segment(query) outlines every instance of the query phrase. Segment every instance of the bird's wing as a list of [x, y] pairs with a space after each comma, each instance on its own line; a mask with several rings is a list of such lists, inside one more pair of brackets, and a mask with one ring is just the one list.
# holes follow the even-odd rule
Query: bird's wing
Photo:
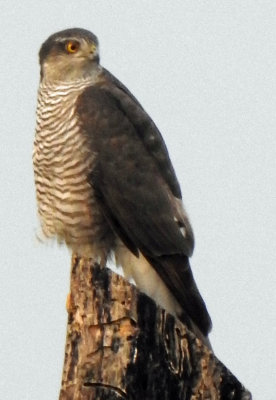
[[159, 170], [174, 196], [181, 199], [181, 190], [173, 167], [165, 144], [162, 136], [155, 124], [132, 93], [115, 77], [108, 71], [104, 69], [104, 74], [108, 84], [106, 88], [119, 103], [122, 110], [135, 127], [137, 133], [147, 149], [158, 164]]
[[192, 254], [194, 242], [191, 228], [180, 202], [180, 189], [163, 140], [159, 132], [149, 117], [136, 101], [112, 82], [107, 84], [92, 86], [86, 89], [78, 100], [77, 109], [80, 123], [91, 144], [91, 151], [96, 152], [95, 165], [89, 179], [92, 186], [107, 219], [115, 231], [128, 248], [137, 255], [140, 250], [150, 262], [187, 313], [198, 314], [194, 319], [199, 328], [206, 334], [210, 327], [208, 312], [194, 282], [187, 257]]
[[193, 249], [193, 234], [187, 218], [181, 205], [181, 200], [175, 196], [175, 191], [180, 196], [179, 186], [162, 137], [142, 108], [113, 84], [106, 87], [94, 86], [87, 88], [79, 98], [77, 109], [83, 128], [91, 141], [91, 150], [98, 154], [91, 178], [91, 182], [100, 192], [108, 206], [124, 230], [128, 232], [129, 237], [136, 236], [134, 242], [138, 249], [150, 255], [157, 255], [181, 253], [191, 256]]

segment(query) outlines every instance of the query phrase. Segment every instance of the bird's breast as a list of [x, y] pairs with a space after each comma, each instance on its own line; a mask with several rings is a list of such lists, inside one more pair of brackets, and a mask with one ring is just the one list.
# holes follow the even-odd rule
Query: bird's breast
[[95, 154], [89, 145], [87, 136], [82, 133], [75, 107], [76, 101], [85, 86], [81, 85], [73, 88], [69, 85], [61, 87], [50, 88], [41, 86], [38, 95], [37, 121], [33, 155], [37, 201], [43, 236], [47, 238], [56, 236], [60, 242], [65, 241], [68, 246], [78, 253], [91, 256], [97, 246], [105, 246], [97, 243], [105, 238], [106, 225], [98, 206], [92, 188], [87, 179], [88, 175], [93, 169]]

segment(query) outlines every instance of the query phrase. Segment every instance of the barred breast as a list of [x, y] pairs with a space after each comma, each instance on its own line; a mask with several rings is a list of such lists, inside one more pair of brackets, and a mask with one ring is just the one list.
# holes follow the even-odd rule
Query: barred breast
[[106, 257], [109, 249], [110, 231], [97, 205], [92, 189], [87, 180], [87, 176], [92, 169], [95, 157], [88, 144], [88, 138], [82, 134], [75, 108], [77, 98], [84, 89], [92, 83], [88, 79], [77, 82], [59, 84], [58, 86], [41, 83], [38, 94], [37, 120], [33, 154], [33, 159], [38, 210], [43, 236], [46, 238], [57, 237], [59, 242], [65, 242], [72, 250], [80, 255]]

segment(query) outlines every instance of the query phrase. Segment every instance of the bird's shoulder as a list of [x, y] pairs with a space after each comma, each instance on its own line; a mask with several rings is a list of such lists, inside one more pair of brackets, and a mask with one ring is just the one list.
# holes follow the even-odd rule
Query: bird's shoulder
[[109, 129], [118, 129], [118, 125], [123, 123], [126, 118], [134, 128], [137, 136], [142, 142], [146, 151], [150, 154], [157, 164], [160, 172], [175, 197], [181, 198], [181, 190], [164, 141], [162, 136], [159, 130], [153, 121], [136, 98], [122, 82], [121, 82], [107, 70], [103, 68], [96, 83], [86, 88], [80, 96], [78, 101], [77, 110], [85, 122], [86, 130], [92, 130], [96, 123], [107, 124]]

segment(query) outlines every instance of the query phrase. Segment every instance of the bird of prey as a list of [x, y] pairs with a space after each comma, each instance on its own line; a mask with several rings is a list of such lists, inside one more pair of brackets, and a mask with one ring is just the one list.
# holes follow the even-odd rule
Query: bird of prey
[[193, 277], [188, 258], [193, 254], [194, 240], [192, 229], [182, 203], [181, 191], [162, 136], [153, 121], [128, 89], [99, 63], [99, 49], [97, 36], [85, 29], [73, 28], [53, 34], [42, 44], [39, 54], [41, 68], [37, 110], [37, 121], [33, 157], [37, 202], [42, 231], [46, 238], [54, 237], [63, 242], [75, 253], [81, 256], [92, 257], [105, 265], [108, 255], [114, 254], [118, 265], [122, 266], [126, 277], [133, 278], [139, 289], [148, 295], [169, 312], [178, 317], [190, 320], [190, 328], [208, 344], [208, 334], [211, 328], [211, 320]]

